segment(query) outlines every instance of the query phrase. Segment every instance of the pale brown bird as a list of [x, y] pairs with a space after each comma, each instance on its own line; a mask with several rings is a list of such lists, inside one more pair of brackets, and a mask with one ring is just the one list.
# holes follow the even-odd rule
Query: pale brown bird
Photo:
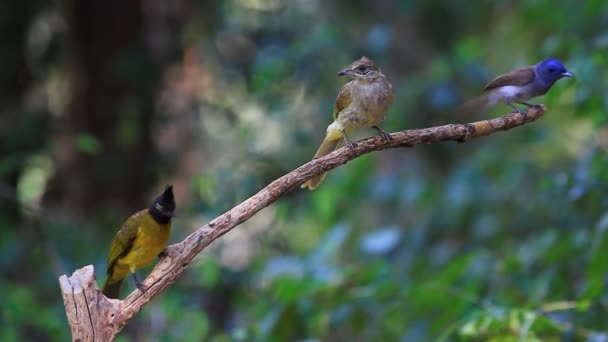
[[[317, 158], [327, 154], [338, 148], [343, 141], [351, 149], [357, 146], [347, 136], [354, 128], [374, 127], [385, 141], [392, 139], [389, 134], [377, 125], [383, 122], [394, 97], [392, 86], [386, 77], [373, 61], [365, 56], [354, 62], [349, 67], [338, 72], [338, 76], [347, 76], [353, 79], [343, 86], [335, 102], [333, 113], [334, 122], [328, 126], [326, 136], [313, 158]], [[326, 174], [324, 173], [302, 184], [302, 188], [307, 187], [313, 191], [321, 182]]]

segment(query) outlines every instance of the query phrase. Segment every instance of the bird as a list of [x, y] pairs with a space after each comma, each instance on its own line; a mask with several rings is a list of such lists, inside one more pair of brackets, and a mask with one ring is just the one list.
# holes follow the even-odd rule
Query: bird
[[567, 70], [563, 63], [559, 59], [551, 57], [543, 60], [534, 65], [519, 68], [499, 76], [488, 83], [484, 88], [483, 95], [467, 102], [461, 107], [460, 112], [468, 111], [488, 105], [494, 105], [501, 101], [511, 107], [525, 117], [526, 113], [521, 109], [514, 105], [514, 102], [520, 104], [524, 105], [528, 108], [536, 106], [527, 102], [527, 101], [535, 97], [543, 95], [560, 79], [566, 77], [574, 77], [574, 74]]
[[[312, 159], [323, 156], [337, 149], [343, 141], [353, 151], [357, 144], [351, 141], [347, 136], [353, 129], [371, 127], [376, 129], [383, 140], [387, 142], [391, 140], [390, 134], [378, 126], [384, 119], [394, 98], [392, 86], [380, 69], [371, 59], [364, 56], [353, 62], [350, 66], [338, 72], [337, 76], [348, 76], [351, 80], [343, 86], [336, 99], [333, 111], [333, 122], [327, 127], [326, 136]], [[315, 190], [326, 175], [326, 172], [305, 182], [301, 187]]]
[[144, 293], [147, 289], [137, 278], [135, 271], [150, 264], [153, 260], [163, 252], [169, 240], [171, 228], [171, 223], [176, 207], [172, 185], [167, 185], [164, 191], [154, 201], [149, 208], [139, 211], [132, 215], [125, 221], [112, 241], [107, 261], [107, 277], [101, 292], [107, 297], [115, 299], [119, 297], [121, 285], [125, 277], [131, 272], [137, 288]]

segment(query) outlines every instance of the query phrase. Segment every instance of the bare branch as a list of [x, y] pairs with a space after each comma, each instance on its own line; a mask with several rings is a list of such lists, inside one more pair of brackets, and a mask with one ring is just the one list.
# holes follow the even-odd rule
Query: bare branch
[[170, 285], [180, 276], [191, 261], [209, 244], [274, 202], [280, 197], [298, 187], [309, 179], [346, 163], [361, 155], [374, 151], [402, 147], [411, 147], [421, 144], [428, 144], [452, 140], [460, 142], [506, 130], [534, 121], [542, 116], [547, 109], [543, 104], [527, 109], [526, 116], [514, 112], [498, 118], [465, 124], [451, 124], [421, 129], [406, 130], [390, 134], [393, 140], [386, 142], [377, 136], [358, 141], [354, 150], [344, 147], [320, 158], [310, 161], [271, 183], [257, 193], [191, 234], [181, 242], [167, 247], [165, 256], [156, 266], [143, 283], [148, 289], [144, 294], [137, 289], [121, 301], [108, 299], [98, 290], [94, 280], [93, 267], [89, 265], [77, 271], [69, 278], [62, 276], [60, 281], [73, 340], [90, 341], [105, 341], [113, 339], [133, 316], [138, 312], [154, 297]]

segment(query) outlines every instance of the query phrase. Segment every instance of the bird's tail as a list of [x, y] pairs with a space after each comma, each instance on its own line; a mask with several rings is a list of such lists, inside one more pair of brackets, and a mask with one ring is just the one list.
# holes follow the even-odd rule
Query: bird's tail
[[[328, 154], [338, 148], [344, 140], [339, 130], [334, 130], [329, 127], [327, 134], [321, 145], [318, 149], [313, 158], [315, 159]], [[322, 181], [326, 175], [326, 172], [319, 175], [309, 180], [300, 187], [305, 188], [307, 187], [311, 190], [315, 190]]]
[[102, 289], [102, 292], [106, 297], [114, 299], [118, 299], [120, 294], [121, 284], [122, 286], [123, 279], [117, 280], [119, 281], [110, 282], [109, 276], [106, 280]]
[[491, 105], [489, 97], [487, 94], [484, 94], [470, 99], [461, 105], [456, 109], [456, 115], [459, 117], [470, 117], [475, 118]]

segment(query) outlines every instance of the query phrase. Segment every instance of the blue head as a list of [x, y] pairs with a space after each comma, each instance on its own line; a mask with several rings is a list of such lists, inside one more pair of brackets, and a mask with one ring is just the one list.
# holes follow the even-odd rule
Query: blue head
[[551, 85], [558, 80], [564, 77], [573, 77], [574, 75], [566, 69], [562, 62], [555, 58], [547, 58], [538, 63], [535, 68], [537, 73], [542, 80], [549, 85]]

